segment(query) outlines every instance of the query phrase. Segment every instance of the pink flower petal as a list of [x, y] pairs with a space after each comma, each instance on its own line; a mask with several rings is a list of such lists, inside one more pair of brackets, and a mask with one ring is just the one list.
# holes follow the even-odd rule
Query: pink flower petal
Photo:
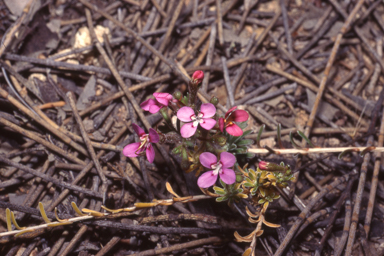
[[137, 134], [137, 135], [141, 136], [146, 133], [145, 132], [145, 131], [137, 125], [134, 123], [132, 123], [132, 126], [134, 130]]
[[204, 118], [203, 121], [205, 122], [200, 123], [201, 127], [202, 127], [207, 130], [208, 130], [212, 129], [215, 125], [216, 124], [216, 120], [209, 118]]
[[201, 83], [204, 77], [204, 75], [203, 71], [199, 70], [198, 70], [194, 72], [192, 76], [192, 82], [199, 83]]
[[192, 108], [185, 106], [178, 110], [177, 115], [178, 119], [184, 122], [188, 122], [192, 121], [191, 116], [195, 115], [195, 114]]
[[155, 151], [152, 145], [150, 144], [149, 144], [146, 150], [146, 154], [147, 158], [150, 163], [153, 163], [155, 156]]
[[222, 163], [222, 167], [225, 168], [229, 168], [233, 166], [236, 162], [237, 161], [235, 156], [233, 154], [226, 152], [222, 152], [220, 155], [220, 162]]
[[149, 111], [150, 106], [155, 105], [156, 105], [156, 101], [152, 99], [149, 99], [145, 101], [140, 104], [140, 106], [143, 110], [148, 111]]
[[235, 136], [241, 136], [243, 133], [242, 129], [237, 125], [233, 123], [229, 125], [226, 128], [226, 130], [230, 135]]
[[197, 182], [198, 186], [202, 188], [207, 188], [215, 184], [215, 183], [217, 179], [217, 175], [214, 175], [212, 170], [207, 172], [203, 173], [199, 178]]
[[236, 175], [234, 171], [230, 169], [222, 169], [222, 171], [219, 175], [222, 181], [227, 184], [229, 185], [234, 183], [236, 180]]
[[173, 99], [172, 95], [171, 95], [168, 93], [155, 93], [153, 94], [157, 101], [162, 104], [166, 106], [168, 106], [169, 101]]
[[211, 169], [211, 165], [216, 164], [217, 162], [217, 158], [213, 153], [207, 152], [203, 152], [205, 153], [200, 154], [199, 160], [200, 158], [200, 163], [205, 167]]
[[243, 122], [248, 120], [249, 116], [249, 114], [244, 110], [238, 110], [234, 111], [231, 115], [232, 120], [236, 122]]
[[235, 106], [231, 108], [226, 112], [225, 116], [225, 120], [229, 115], [230, 113], [231, 115], [231, 112], [235, 110], [237, 107], [238, 106]]
[[192, 123], [187, 123], [182, 126], [180, 130], [181, 136], [184, 138], [188, 138], [194, 135], [197, 129], [197, 125], [196, 127], [193, 127], [193, 123], [191, 122]]
[[219, 127], [221, 131], [222, 132], [223, 132], [224, 126], [224, 119], [223, 118], [219, 118]]
[[159, 135], [156, 131], [155, 129], [151, 128], [149, 130], [149, 142], [151, 143], [155, 143], [159, 142]]
[[200, 109], [200, 113], [204, 114], [203, 115], [203, 118], [209, 118], [215, 115], [216, 111], [216, 110], [215, 106], [211, 103], [204, 103], [206, 104], [202, 104]]
[[151, 105], [148, 110], [150, 113], [154, 114], [158, 112], [159, 112], [159, 110], [163, 107], [156, 105]]
[[[136, 150], [137, 151], [141, 144], [140, 142], [136, 142], [138, 143], [134, 143], [126, 145], [123, 150], [123, 154], [128, 157], [136, 157], [139, 155], [137, 154], [136, 155]], [[142, 151], [142, 149], [139, 150]], [[140, 153], [141, 152], [137, 152], [138, 153]]]

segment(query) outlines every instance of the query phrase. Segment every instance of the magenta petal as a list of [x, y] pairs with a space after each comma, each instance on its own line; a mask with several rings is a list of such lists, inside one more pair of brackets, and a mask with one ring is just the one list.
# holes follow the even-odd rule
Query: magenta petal
[[150, 128], [149, 131], [149, 142], [151, 143], [155, 143], [159, 142], [159, 136], [157, 132], [152, 128]]
[[236, 158], [233, 154], [226, 152], [222, 152], [220, 155], [220, 162], [222, 163], [222, 167], [225, 168], [229, 168], [233, 166], [236, 162]]
[[162, 107], [161, 107], [157, 105], [151, 105], [148, 110], [150, 113], [154, 114], [158, 112]]
[[152, 99], [149, 99], [145, 101], [140, 104], [140, 106], [143, 110], [148, 111], [149, 111], [149, 109], [151, 106], [156, 104], [156, 101]]
[[227, 125], [226, 130], [230, 135], [235, 136], [241, 136], [243, 133], [242, 129], [237, 125], [236, 124], [232, 124], [228, 126]]
[[[123, 150], [123, 154], [128, 157], [136, 157], [139, 155], [135, 153], [139, 153], [141, 152], [137, 152], [137, 151], [141, 144], [140, 142], [136, 142], [138, 143], [134, 143], [126, 145]], [[141, 149], [140, 151], [142, 151]]]
[[214, 119], [208, 118], [204, 118], [203, 121], [205, 122], [200, 123], [201, 127], [202, 127], [207, 130], [209, 130], [213, 128], [215, 126], [216, 122]]
[[155, 151], [152, 145], [150, 144], [149, 144], [146, 150], [146, 154], [147, 158], [150, 163], [153, 163], [155, 156]]
[[243, 122], [248, 120], [249, 116], [249, 114], [244, 110], [238, 110], [234, 111], [231, 115], [232, 120], [236, 122]]
[[141, 136], [146, 133], [145, 132], [145, 131], [137, 125], [134, 123], [132, 123], [132, 126], [134, 130], [137, 134], [137, 135]]
[[191, 123], [187, 123], [182, 126], [180, 130], [181, 136], [184, 138], [188, 138], [194, 135], [197, 129], [197, 127], [198, 126], [194, 127], [192, 121]]
[[217, 158], [213, 153], [207, 152], [201, 153], [199, 159], [201, 164], [205, 167], [211, 169], [211, 165], [218, 163], [217, 162]]
[[222, 181], [227, 184], [229, 185], [234, 183], [236, 180], [236, 176], [235, 172], [231, 169], [222, 169], [222, 172], [219, 174]]
[[203, 188], [207, 188], [215, 184], [215, 183], [217, 179], [217, 175], [214, 175], [212, 170], [207, 172], [203, 173], [198, 179], [197, 183], [199, 187]]
[[204, 103], [206, 104], [202, 104], [200, 109], [200, 113], [204, 114], [203, 115], [203, 118], [209, 118], [215, 115], [216, 111], [216, 110], [215, 106], [211, 103]]
[[222, 132], [223, 132], [224, 126], [224, 119], [223, 118], [219, 118], [219, 127], [221, 131]]
[[168, 106], [169, 101], [173, 99], [172, 95], [171, 95], [168, 93], [155, 93], [153, 94], [157, 101], [162, 104], [166, 106]]
[[231, 108], [226, 112], [225, 117], [226, 119], [229, 115], [229, 114], [237, 108], [237, 106], [235, 106]]
[[195, 115], [195, 114], [192, 108], [185, 106], [178, 110], [177, 115], [178, 119], [184, 122], [188, 122], [192, 121], [191, 116]]

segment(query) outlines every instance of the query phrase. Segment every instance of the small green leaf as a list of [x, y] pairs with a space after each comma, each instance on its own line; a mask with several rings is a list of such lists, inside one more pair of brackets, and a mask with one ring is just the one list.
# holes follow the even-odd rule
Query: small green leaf
[[254, 141], [250, 139], [244, 139], [246, 140], [241, 140], [235, 144], [237, 144], [237, 146], [245, 146], [254, 144]]
[[260, 144], [261, 136], [264, 129], [265, 128], [265, 124], [264, 124], [260, 127], [256, 141], [256, 145], [260, 148], [261, 147]]
[[314, 148], [315, 147], [311, 141], [307, 138], [303, 132], [299, 131], [296, 132], [307, 142], [310, 147]]

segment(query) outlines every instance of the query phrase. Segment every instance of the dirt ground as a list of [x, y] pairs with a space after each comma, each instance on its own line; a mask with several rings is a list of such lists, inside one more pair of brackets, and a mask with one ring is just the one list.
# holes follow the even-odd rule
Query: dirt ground
[[[382, 152], [384, 139], [383, 105], [384, 63], [383, 57], [384, 1], [362, 0], [118, 0], [113, 1], [87, 0], [5, 0], [0, 2], [0, 68], [0, 248], [0, 255], [248, 255], [252, 247], [255, 255], [384, 255], [384, 193]], [[134, 122], [141, 127], [160, 129], [164, 121], [160, 112], [152, 114], [139, 108], [141, 103], [151, 98], [154, 92], [187, 95], [190, 77], [198, 69], [205, 73], [198, 94], [198, 104], [217, 101], [217, 116], [223, 116], [233, 105], [248, 112], [247, 130], [251, 131], [234, 151], [239, 165], [254, 169], [263, 161], [289, 165], [294, 175], [287, 188], [278, 188], [279, 199], [272, 200], [265, 213], [259, 203], [250, 196], [236, 201], [216, 202], [211, 188], [205, 195], [197, 185], [198, 172], [193, 164], [186, 167], [182, 154], [175, 149], [179, 144], [169, 134], [155, 149], [155, 158], [152, 164], [143, 157], [127, 157], [121, 152], [126, 145], [135, 142]], [[251, 218], [252, 212], [263, 213], [267, 221], [260, 221], [260, 214]], [[177, 118], [168, 121], [177, 126]], [[168, 115], [176, 115], [169, 108]]]

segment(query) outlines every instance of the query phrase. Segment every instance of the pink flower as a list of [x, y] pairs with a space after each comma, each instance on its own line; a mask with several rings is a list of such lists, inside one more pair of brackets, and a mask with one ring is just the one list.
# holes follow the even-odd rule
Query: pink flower
[[229, 109], [225, 115], [225, 118], [220, 118], [219, 121], [219, 126], [221, 131], [223, 132], [225, 126], [227, 132], [231, 135], [234, 136], [241, 136], [243, 133], [242, 129], [236, 124], [233, 122], [243, 122], [248, 120], [249, 116], [247, 112], [243, 110], [234, 110], [238, 107], [236, 106], [235, 106], [230, 109]]
[[208, 152], [205, 152], [200, 155], [200, 161], [203, 166], [213, 170], [206, 172], [200, 176], [197, 182], [199, 187], [203, 188], [207, 188], [215, 184], [218, 174], [221, 180], [227, 184], [232, 184], [236, 181], [236, 177], [235, 172], [231, 169], [227, 169], [233, 167], [236, 161], [236, 157], [232, 154], [227, 152], [222, 152], [220, 155], [220, 161], [217, 161], [217, 157], [213, 154]]
[[155, 156], [155, 152], [153, 147], [151, 143], [157, 143], [159, 140], [159, 136], [157, 132], [153, 129], [151, 127], [149, 130], [149, 134], [146, 134], [142, 128], [141, 128], [137, 125], [133, 123], [133, 125], [132, 123], [133, 128], [140, 138], [140, 142], [129, 144], [123, 148], [123, 154], [128, 157], [136, 157], [142, 154], [145, 150], [148, 161], [151, 163], [154, 161]]
[[264, 161], [260, 161], [259, 164], [259, 169], [262, 170], [267, 170], [269, 163]]
[[191, 82], [195, 84], [197, 84], [201, 83], [204, 78], [204, 74], [203, 71], [199, 70], [198, 70], [194, 72], [192, 76], [192, 80]]
[[158, 112], [161, 108], [168, 106], [169, 100], [170, 102], [173, 98], [172, 95], [171, 95], [167, 93], [157, 93], [157, 92], [153, 94], [155, 98], [155, 100], [153, 99], [148, 99], [148, 100], [141, 103], [140, 106], [143, 110], [148, 111], [153, 114]]
[[196, 115], [193, 109], [189, 107], [185, 106], [179, 109], [177, 113], [178, 119], [186, 123], [180, 128], [181, 137], [188, 138], [194, 135], [196, 131], [199, 123], [203, 129], [210, 130], [215, 126], [216, 122], [212, 117], [216, 114], [216, 109], [214, 105], [210, 103], [206, 103], [201, 105], [200, 111], [198, 115]]

